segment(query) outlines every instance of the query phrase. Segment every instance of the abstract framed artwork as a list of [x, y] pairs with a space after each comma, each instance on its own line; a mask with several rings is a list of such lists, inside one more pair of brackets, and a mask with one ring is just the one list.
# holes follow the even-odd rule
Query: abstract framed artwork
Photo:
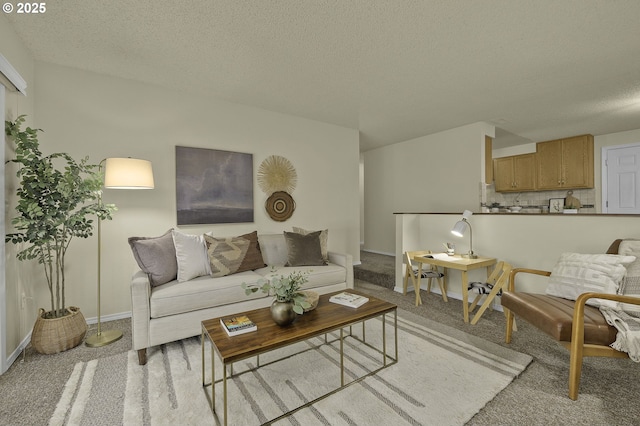
[[210, 149], [176, 146], [176, 193], [177, 225], [232, 223], [254, 222], [253, 169], [253, 154]]
[[549, 212], [552, 213], [563, 213], [564, 208], [565, 200], [564, 198], [551, 198], [549, 201]]

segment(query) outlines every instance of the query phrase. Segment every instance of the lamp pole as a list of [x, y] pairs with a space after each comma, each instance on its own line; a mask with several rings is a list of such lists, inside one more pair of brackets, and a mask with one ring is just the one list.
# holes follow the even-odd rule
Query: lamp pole
[[[98, 246], [97, 255], [98, 253], [97, 270], [97, 333], [86, 338], [85, 345], [91, 347], [102, 347], [114, 342], [122, 338], [123, 334], [120, 330], [108, 330], [103, 332], [101, 328], [101, 217], [98, 216], [97, 228]], [[102, 207], [103, 203], [102, 198], [102, 191], [101, 189], [98, 199], [99, 206]], [[101, 172], [106, 159], [100, 162], [99, 167], [99, 171]]]
[[472, 247], [472, 228], [469, 222], [466, 218], [461, 219], [466, 223], [469, 229], [470, 239], [470, 246], [469, 251], [467, 257], [471, 259], [476, 259], [477, 257], [478, 256], [474, 254]]

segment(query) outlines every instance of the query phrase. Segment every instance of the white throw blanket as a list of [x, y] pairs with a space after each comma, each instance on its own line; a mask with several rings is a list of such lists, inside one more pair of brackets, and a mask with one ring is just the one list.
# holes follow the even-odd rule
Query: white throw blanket
[[628, 353], [630, 359], [636, 362], [640, 362], [640, 318], [633, 317], [624, 312], [623, 310], [609, 307], [601, 306], [600, 309], [607, 322], [618, 330], [616, 340], [610, 346], [616, 350]]

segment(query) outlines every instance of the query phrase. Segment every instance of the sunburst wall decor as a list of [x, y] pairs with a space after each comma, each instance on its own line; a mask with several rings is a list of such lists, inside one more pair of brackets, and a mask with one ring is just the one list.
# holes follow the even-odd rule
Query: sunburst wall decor
[[289, 160], [281, 156], [273, 155], [264, 160], [259, 167], [257, 174], [257, 180], [260, 187], [263, 191], [269, 195], [280, 191], [285, 192], [290, 194], [295, 189], [297, 182], [297, 174], [295, 169]]

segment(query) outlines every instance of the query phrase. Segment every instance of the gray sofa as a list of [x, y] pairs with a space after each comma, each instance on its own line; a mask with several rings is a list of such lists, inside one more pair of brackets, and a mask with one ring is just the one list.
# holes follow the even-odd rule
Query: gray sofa
[[321, 294], [337, 291], [353, 287], [353, 261], [351, 255], [328, 252], [328, 264], [321, 266], [283, 266], [287, 263], [288, 249], [284, 234], [266, 234], [258, 236], [260, 248], [264, 262], [267, 266], [259, 269], [214, 278], [208, 275], [181, 282], [174, 280], [161, 285], [152, 286], [147, 274], [140, 270], [134, 273], [131, 281], [132, 325], [132, 348], [138, 351], [139, 364], [146, 364], [146, 348], [201, 334], [201, 321], [269, 306], [274, 298], [259, 291], [247, 296], [241, 287], [242, 283], [254, 284], [262, 278], [268, 279], [273, 275], [286, 275], [294, 271], [308, 271], [308, 281], [302, 289], [311, 289]]

